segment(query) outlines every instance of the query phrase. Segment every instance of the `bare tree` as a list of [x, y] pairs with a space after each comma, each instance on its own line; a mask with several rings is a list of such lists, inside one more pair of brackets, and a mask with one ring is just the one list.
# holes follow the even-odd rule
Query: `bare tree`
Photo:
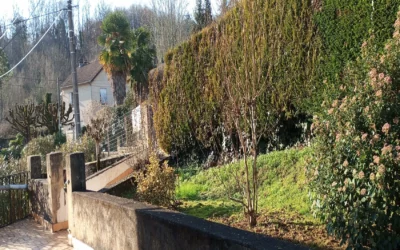
[[[243, 18], [243, 26], [241, 35], [230, 32], [229, 28], [223, 29], [218, 43], [224, 61], [221, 68], [221, 81], [227, 97], [224, 107], [224, 124], [229, 131], [234, 131], [239, 139], [241, 152], [243, 156], [244, 168], [244, 173], [239, 173], [243, 170], [239, 170], [234, 175], [237, 185], [237, 190], [242, 190], [242, 198], [236, 198], [231, 194], [230, 199], [239, 203], [244, 207], [245, 213], [248, 218], [250, 226], [254, 227], [257, 223], [259, 175], [257, 168], [258, 145], [267, 128], [273, 129], [277, 122], [274, 111], [268, 101], [268, 95], [272, 89], [267, 83], [268, 75], [264, 74], [271, 71], [265, 70], [259, 65], [265, 65], [269, 68], [271, 64], [265, 64], [265, 52], [267, 48], [267, 33], [266, 29], [258, 29], [259, 22], [263, 20], [262, 15], [256, 8], [254, 1], [244, 1], [244, 15], [252, 13], [253, 18]], [[266, 117], [257, 108], [262, 105], [264, 109], [269, 110]]]
[[100, 166], [100, 161], [101, 155], [100, 144], [103, 140], [107, 132], [112, 117], [112, 113], [109, 107], [104, 107], [102, 108], [96, 112], [95, 116], [91, 119], [90, 124], [87, 125], [87, 134], [95, 141], [96, 145], [96, 159], [97, 161], [96, 165], [97, 171], [99, 170]]
[[169, 49], [174, 47], [188, 38], [190, 34], [190, 29], [191, 21], [190, 17], [186, 11], [188, 5], [187, 0], [152, 0], [151, 4], [151, 8], [154, 14], [153, 17], [151, 30], [153, 35], [154, 43], [156, 47], [158, 61], [162, 62], [165, 54]]
[[22, 134], [25, 139], [26, 143], [30, 141], [32, 137], [32, 130], [34, 130], [36, 126], [35, 107], [34, 103], [29, 103], [27, 104], [17, 105], [16, 104], [15, 109], [10, 109], [9, 111], [9, 115], [6, 119], [11, 125], [13, 129], [17, 131]]
[[226, 12], [236, 4], [237, 0], [218, 0], [217, 2], [219, 14], [219, 16], [223, 16]]
[[[307, 71], [307, 67], [316, 63], [314, 56], [319, 41], [313, 37], [314, 29], [312, 25], [312, 12], [311, 3], [307, 0], [301, 0], [296, 8], [292, 9], [292, 13], [287, 14], [287, 3], [277, 0], [267, 4], [264, 0], [242, 0], [240, 4], [239, 24], [233, 28], [229, 25], [219, 27], [216, 45], [222, 62], [218, 64], [218, 76], [224, 90], [224, 96], [220, 98], [224, 100], [223, 123], [226, 129], [235, 133], [240, 142], [240, 148], [244, 166], [233, 175], [237, 183], [235, 193], [240, 192], [241, 198], [231, 195], [231, 199], [242, 204], [249, 221], [250, 227], [257, 224], [259, 176], [257, 165], [259, 140], [263, 137], [271, 141], [281, 117], [291, 113], [291, 104], [301, 101], [302, 96], [306, 95], [310, 87], [309, 82], [302, 79], [311, 79], [313, 72]], [[300, 11], [304, 16], [298, 15]], [[267, 16], [265, 9], [269, 11]]]

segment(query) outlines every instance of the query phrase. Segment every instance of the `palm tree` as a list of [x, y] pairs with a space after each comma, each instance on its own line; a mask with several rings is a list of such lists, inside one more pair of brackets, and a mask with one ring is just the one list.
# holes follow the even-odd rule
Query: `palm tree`
[[101, 26], [102, 33], [97, 40], [99, 44], [104, 47], [100, 54], [100, 62], [109, 76], [110, 77], [113, 91], [115, 105], [122, 105], [126, 96], [126, 86], [127, 76], [132, 67], [131, 62], [133, 43], [133, 39], [134, 37], [128, 20], [122, 12], [116, 11], [106, 16]]
[[134, 41], [133, 39], [134, 47], [132, 54], [132, 65], [130, 73], [128, 80], [132, 85], [133, 90], [135, 93], [136, 102], [146, 99], [149, 91], [148, 86], [148, 75], [149, 71], [155, 67], [156, 53], [155, 46], [151, 42], [151, 34], [146, 28], [141, 27], [133, 31]]

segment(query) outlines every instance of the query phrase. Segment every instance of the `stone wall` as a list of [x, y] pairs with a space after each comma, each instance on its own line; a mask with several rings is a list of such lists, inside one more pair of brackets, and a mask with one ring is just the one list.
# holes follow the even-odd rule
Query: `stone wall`
[[233, 249], [238, 250], [261, 249], [268, 249], [272, 250], [279, 249], [308, 249], [293, 244], [225, 226], [176, 212], [105, 194], [92, 192], [72, 192], [73, 199], [72, 210], [73, 222], [70, 226], [73, 238], [97, 250], [107, 249], [162, 250], [175, 250], [200, 249], [204, 250], [213, 249]]

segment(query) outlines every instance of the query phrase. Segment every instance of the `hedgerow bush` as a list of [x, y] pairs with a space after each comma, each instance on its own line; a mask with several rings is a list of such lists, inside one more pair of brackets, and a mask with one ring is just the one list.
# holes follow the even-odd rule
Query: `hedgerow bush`
[[[215, 24], [192, 36], [190, 40], [170, 51], [165, 57], [165, 66], [163, 70], [163, 80], [159, 82], [158, 71], [152, 72], [156, 75], [151, 77], [151, 98], [154, 110], [154, 122], [159, 144], [166, 152], [188, 152], [194, 148], [199, 151], [204, 149], [212, 150], [216, 152], [221, 151], [223, 140], [223, 135], [230, 136], [227, 131], [222, 130], [224, 120], [223, 109], [227, 95], [224, 89], [222, 76], [228, 75], [234, 77], [239, 72], [245, 74], [240, 68], [226, 66], [227, 61], [248, 65], [243, 58], [247, 58], [251, 53], [246, 54], [242, 46], [248, 38], [243, 32], [243, 24], [255, 18], [259, 28], [266, 32], [261, 37], [257, 37], [265, 50], [257, 54], [257, 63], [263, 80], [261, 85], [268, 90], [270, 104], [286, 103], [285, 113], [289, 114], [294, 110], [292, 105], [297, 106], [312, 88], [320, 45], [313, 19], [313, 7], [311, 1], [305, 0], [284, 0], [253, 1], [245, 0], [239, 2], [229, 13]], [[247, 6], [249, 2], [254, 2], [257, 13], [249, 13]], [[257, 108], [257, 117], [265, 116], [269, 111], [264, 108]], [[223, 33], [232, 38], [222, 45]], [[231, 53], [223, 53], [231, 49]]]
[[42, 171], [46, 172], [46, 155], [52, 152], [56, 151], [59, 145], [56, 144], [56, 138], [59, 138], [54, 135], [49, 135], [47, 136], [34, 138], [25, 146], [22, 152], [21, 160], [21, 164], [25, 166], [27, 166], [27, 157], [33, 155], [37, 155], [41, 156], [42, 167]]
[[[360, 44], [369, 37], [369, 30], [374, 30], [377, 37], [375, 45], [380, 49], [393, 32], [393, 25], [400, 0], [351, 1], [335, 0], [314, 1], [284, 0], [266, 0], [255, 3], [262, 14], [262, 19], [257, 21], [261, 29], [265, 29], [267, 34], [263, 41], [267, 41], [266, 49], [258, 64], [265, 74], [265, 84], [275, 86], [270, 87], [274, 103], [287, 102], [286, 116], [282, 116], [279, 126], [284, 132], [275, 136], [280, 138], [292, 132], [299, 137], [296, 129], [287, 125], [294, 122], [298, 125], [305, 122], [315, 112], [321, 110], [320, 103], [324, 98], [330, 100], [337, 98], [340, 84], [346, 64], [355, 60], [360, 52]], [[227, 97], [220, 80], [223, 74], [234, 76], [240, 68], [229, 67], [228, 72], [221, 72], [224, 62], [231, 59], [241, 62], [244, 57], [242, 26], [248, 18], [256, 18], [257, 15], [247, 15], [242, 0], [225, 15], [213, 25], [209, 26], [166, 54], [164, 67], [158, 71], [154, 71], [150, 78], [152, 105], [154, 109], [154, 119], [159, 145], [167, 152], [181, 153], [211, 151], [218, 152], [222, 151], [223, 138], [229, 136], [222, 128], [224, 123], [223, 108]], [[222, 53], [227, 49], [220, 46], [218, 42], [225, 29], [233, 38], [228, 46], [240, 48], [232, 54]], [[290, 146], [291, 140], [278, 140], [274, 142], [268, 137], [267, 143], [274, 143], [273, 147], [282, 143]], [[264, 107], [258, 111], [268, 113]], [[276, 45], [275, 40], [280, 38], [280, 43]], [[163, 72], [163, 79], [158, 75]], [[231, 54], [236, 58], [228, 58]], [[294, 119], [288, 121], [288, 116]]]
[[26, 166], [22, 165], [20, 160], [11, 157], [7, 159], [0, 157], [0, 177], [14, 174], [24, 171], [26, 171]]
[[361, 45], [361, 57], [355, 62], [348, 66], [344, 73], [339, 99], [322, 104], [324, 112], [314, 117], [313, 130], [316, 136], [314, 163], [310, 169], [313, 206], [315, 213], [327, 223], [328, 232], [340, 238], [343, 244], [347, 243], [350, 249], [363, 249], [367, 247], [375, 249], [398, 249], [400, 245], [400, 114], [400, 13], [399, 11], [392, 39], [388, 40], [383, 52], [379, 52], [373, 36]]
[[96, 159], [96, 145], [93, 139], [91, 139], [88, 135], [84, 134], [78, 141], [74, 141], [68, 142], [62, 145], [61, 146], [59, 150], [65, 155], [77, 152], [83, 152], [85, 157], [85, 162], [89, 162], [97, 160]]

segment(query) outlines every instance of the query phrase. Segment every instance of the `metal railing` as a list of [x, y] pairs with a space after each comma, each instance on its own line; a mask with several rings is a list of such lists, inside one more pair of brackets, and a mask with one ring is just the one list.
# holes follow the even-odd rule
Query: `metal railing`
[[101, 150], [103, 153], [103, 158], [109, 157], [113, 153], [121, 153], [121, 151], [128, 151], [124, 153], [134, 153], [136, 148], [143, 148], [143, 142], [145, 139], [145, 132], [143, 124], [133, 124], [132, 114], [132, 110], [114, 119], [107, 130], [103, 140], [101, 144]]
[[0, 177], [0, 228], [11, 224], [22, 219], [26, 218], [29, 214], [29, 203], [28, 190], [29, 172], [24, 172], [16, 174]]

